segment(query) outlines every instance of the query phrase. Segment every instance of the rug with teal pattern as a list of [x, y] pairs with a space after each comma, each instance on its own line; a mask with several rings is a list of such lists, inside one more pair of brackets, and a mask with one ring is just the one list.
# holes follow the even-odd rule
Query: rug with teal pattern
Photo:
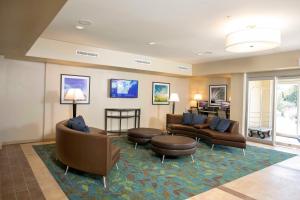
[[70, 169], [66, 177], [64, 176], [65, 166], [55, 159], [55, 144], [39, 145], [33, 146], [36, 151], [69, 199], [73, 200], [86, 199], [99, 199], [116, 200], [120, 199], [137, 200], [147, 199], [151, 200], [168, 199], [185, 199], [251, 173], [292, 157], [296, 155], [247, 145], [245, 158], [241, 149], [220, 146], [216, 146], [212, 152], [209, 145], [200, 142], [194, 155], [195, 163], [192, 163], [191, 157], [167, 158], [161, 165], [160, 158], [152, 152], [150, 144], [145, 146], [138, 146], [137, 150], [134, 149], [134, 145], [128, 142], [126, 138], [117, 138], [112, 142], [121, 148], [121, 157], [118, 163], [119, 170], [114, 167], [108, 176], [109, 190], [104, 190], [102, 181], [102, 177]]

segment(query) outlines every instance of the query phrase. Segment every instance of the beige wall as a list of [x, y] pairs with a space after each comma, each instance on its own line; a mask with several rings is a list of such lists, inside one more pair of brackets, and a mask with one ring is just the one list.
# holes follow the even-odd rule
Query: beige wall
[[44, 64], [42, 63], [28, 62], [4, 59], [0, 59], [0, 108], [1, 112], [0, 119], [0, 141], [7, 142], [19, 140], [20, 141], [28, 141], [41, 139], [43, 134], [43, 117], [44, 85]]
[[[129, 72], [125, 72], [106, 70], [92, 68], [76, 67], [52, 64], [46, 64], [46, 73], [44, 75], [45, 64], [39, 63], [2, 59], [0, 63], [0, 88], [1, 105], [0, 128], [0, 141], [6, 142], [12, 142], [42, 139], [43, 133], [46, 139], [54, 137], [55, 125], [58, 121], [70, 118], [72, 114], [72, 105], [62, 105], [59, 103], [60, 81], [60, 74], [65, 74], [86, 75], [91, 76], [91, 93], [89, 105], [78, 105], [78, 113], [84, 116], [88, 125], [104, 129], [104, 108], [125, 108], [140, 107], [142, 112], [141, 126], [148, 127], [165, 128], [165, 115], [171, 111], [171, 106], [162, 106], [152, 105], [152, 81], [171, 83], [171, 92], [178, 92], [180, 97], [180, 102], [176, 104], [176, 113], [182, 112], [188, 107], [189, 91], [189, 79]], [[139, 80], [139, 98], [135, 99], [112, 99], [108, 97], [108, 80], [112, 78], [136, 79]], [[45, 117], [45, 127], [43, 130], [43, 117]], [[44, 91], [45, 93], [45, 113], [44, 110]], [[113, 123], [112, 129], [118, 124]], [[46, 75], [46, 80], [44, 85], [44, 76]], [[123, 124], [127, 125], [126, 120]]]
[[[147, 127], [164, 128], [165, 126], [165, 115], [170, 112], [171, 106], [161, 105], [152, 105], [152, 82], [167, 82], [171, 83], [171, 92], [177, 92], [180, 98], [180, 102], [176, 104], [176, 112], [183, 112], [188, 106], [188, 94], [189, 80], [185, 78], [178, 78], [154, 75], [124, 72], [75, 67], [51, 64], [47, 64], [47, 76], [46, 83], [47, 87], [46, 94], [46, 116], [45, 120], [49, 123], [45, 123], [45, 133], [46, 137], [52, 137], [53, 130], [56, 122], [70, 117], [72, 113], [71, 106], [69, 105], [60, 105], [59, 100], [60, 74], [70, 74], [91, 76], [91, 101], [89, 105], [78, 105], [78, 113], [83, 115], [90, 126], [104, 128], [104, 108], [141, 108], [142, 113], [141, 122], [141, 126]], [[139, 80], [139, 98], [135, 99], [119, 99], [109, 98], [108, 95], [109, 80], [110, 78], [135, 79]], [[118, 124], [114, 123], [111, 128], [115, 128]], [[125, 119], [124, 123], [126, 128], [127, 121]]]
[[[60, 41], [43, 38], [39, 38], [27, 53], [26, 55], [31, 56], [37, 58], [45, 58], [60, 61], [65, 61], [90, 64], [100, 67], [101, 66], [110, 66], [117, 67], [123, 69], [130, 69], [147, 71], [152, 72], [164, 73], [177, 75], [184, 76], [192, 76], [192, 65], [187, 63], [178, 62], [152, 57], [143, 55], [111, 50], [99, 48], [83, 45], [76, 44]], [[92, 57], [86, 56], [76, 55], [76, 50], [86, 51], [95, 53], [99, 54], [98, 57]], [[149, 61], [149, 64], [137, 63], [136, 59]]]
[[196, 105], [196, 103], [193, 99], [194, 95], [197, 94], [201, 94], [204, 101], [209, 99], [209, 85], [213, 85], [226, 84], [227, 86], [227, 97], [228, 101], [230, 96], [231, 96], [231, 84], [230, 77], [220, 77], [209, 76], [205, 76], [201, 77], [194, 77], [190, 79], [190, 94], [189, 99], [191, 107]]
[[230, 118], [239, 122], [240, 126], [240, 133], [244, 134], [245, 118], [245, 113], [246, 109], [245, 108], [246, 86], [246, 74], [242, 73], [236, 73], [229, 76], [222, 77], [216, 76], [209, 76], [197, 77], [191, 78], [190, 85], [190, 105], [194, 106], [197, 103], [193, 99], [194, 94], [198, 93], [202, 94], [204, 100], [208, 100], [209, 96], [209, 85], [218, 84], [228, 84], [227, 98], [231, 97], [231, 103]]
[[251, 57], [236, 59], [223, 60], [219, 61], [203, 63], [193, 65], [193, 76], [200, 76], [216, 74], [224, 74], [239, 73], [252, 72], [273, 71], [287, 69], [299, 68], [300, 50], [280, 53]]
[[246, 89], [246, 74], [239, 73], [241, 74], [232, 74], [231, 79], [231, 101], [230, 114], [230, 118], [239, 122], [240, 126], [240, 133], [244, 134], [245, 127], [245, 115], [246, 109], [245, 105]]

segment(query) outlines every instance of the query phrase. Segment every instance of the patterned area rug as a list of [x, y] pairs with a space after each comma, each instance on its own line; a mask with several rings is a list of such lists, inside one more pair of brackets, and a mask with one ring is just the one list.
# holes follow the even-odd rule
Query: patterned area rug
[[34, 146], [34, 148], [69, 199], [73, 200], [86, 199], [139, 199], [137, 200], [146, 199], [185, 199], [243, 176], [294, 156], [296, 155], [251, 146], [247, 146], [245, 158], [241, 149], [219, 146], [215, 146], [214, 152], [210, 150], [210, 146], [204, 143], [199, 143], [197, 151], [194, 156], [195, 160], [194, 165], [190, 157], [167, 158], [162, 166], [160, 158], [151, 151], [151, 146], [138, 146], [137, 150], [134, 150], [134, 146], [128, 142], [126, 138], [117, 138], [112, 142], [121, 148], [121, 158], [118, 163], [119, 169], [113, 168], [108, 178], [109, 190], [105, 191], [103, 188], [102, 177], [85, 173], [70, 168], [68, 175], [64, 176], [65, 166], [55, 160], [55, 144], [41, 145]]

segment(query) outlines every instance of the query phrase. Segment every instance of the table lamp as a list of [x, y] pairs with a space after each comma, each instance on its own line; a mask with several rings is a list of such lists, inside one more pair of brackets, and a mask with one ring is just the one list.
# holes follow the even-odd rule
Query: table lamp
[[179, 97], [177, 93], [171, 93], [169, 100], [169, 102], [173, 102], [172, 107], [172, 114], [176, 113], [175, 112], [175, 102], [179, 102]]
[[195, 94], [194, 97], [194, 99], [197, 103], [197, 108], [199, 108], [199, 103], [202, 99], [202, 95], [200, 94]]
[[76, 117], [77, 101], [81, 100], [85, 100], [86, 99], [84, 95], [82, 90], [79, 88], [72, 88], [68, 90], [64, 98], [66, 99], [64, 100], [72, 100], [73, 102], [73, 118]]

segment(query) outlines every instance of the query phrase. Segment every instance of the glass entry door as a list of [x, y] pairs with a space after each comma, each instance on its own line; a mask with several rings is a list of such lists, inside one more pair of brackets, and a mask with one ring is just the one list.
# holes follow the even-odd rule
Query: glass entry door
[[246, 129], [247, 135], [247, 139], [257, 142], [273, 144], [273, 124], [274, 119], [273, 115], [274, 105], [274, 79], [257, 80], [253, 80], [249, 79], [247, 85], [248, 89], [247, 102], [248, 100], [247, 114], [246, 118], [247, 124]]
[[300, 145], [300, 141], [299, 138], [300, 134], [299, 116], [300, 118], [299, 93], [300, 83], [300, 79], [283, 79], [278, 81], [277, 90], [277, 94], [276, 117], [276, 143], [283, 143], [293, 145]]

